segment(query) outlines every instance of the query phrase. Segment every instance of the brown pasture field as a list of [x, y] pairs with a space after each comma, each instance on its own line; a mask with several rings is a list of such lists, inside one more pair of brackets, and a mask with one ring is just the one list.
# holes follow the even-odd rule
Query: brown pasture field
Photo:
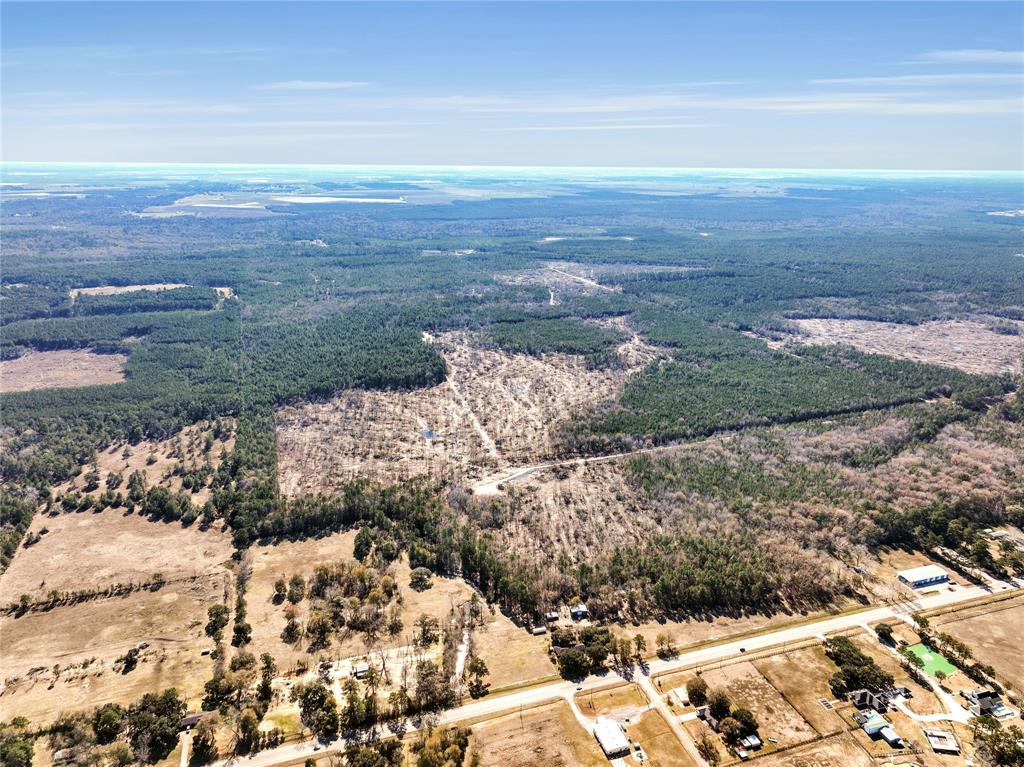
[[754, 666], [780, 694], [814, 729], [818, 734], [827, 735], [839, 731], [844, 726], [841, 718], [832, 710], [825, 709], [820, 703], [819, 699], [834, 700], [829, 685], [829, 679], [836, 669], [819, 645], [787, 653], [782, 653], [755, 661]]
[[1008, 335], [995, 332], [983, 320], [943, 320], [910, 325], [860, 320], [822, 319], [800, 319], [788, 321], [799, 329], [792, 340], [798, 343], [848, 345], [867, 353], [882, 354], [918, 362], [956, 367], [971, 373], [1021, 373], [1024, 356], [1024, 334]]
[[877, 767], [879, 763], [872, 760], [848, 732], [837, 735], [780, 753], [772, 754], [757, 759], [756, 764], [760, 767]]
[[480, 757], [479, 767], [535, 767], [539, 765], [546, 767], [605, 767], [608, 763], [592, 735], [584, 730], [575, 719], [566, 703], [561, 702], [519, 713], [511, 714], [474, 726], [471, 747]]
[[[450, 368], [447, 380], [438, 386], [403, 392], [343, 391], [327, 402], [303, 403], [278, 410], [279, 481], [283, 490], [291, 495], [331, 489], [359, 475], [389, 481], [422, 474], [472, 481], [493, 473], [496, 469], [541, 460], [551, 455], [554, 426], [572, 413], [594, 403], [616, 396], [633, 367], [620, 370], [588, 370], [581, 357], [561, 354], [529, 355], [507, 353], [490, 345], [478, 333], [445, 333], [433, 340]], [[634, 339], [623, 344], [623, 355], [639, 365], [652, 358]]]
[[816, 737], [817, 733], [804, 719], [757, 670], [751, 662], [743, 662], [704, 672], [703, 677], [711, 690], [724, 690], [732, 702], [733, 706], [747, 708], [754, 714], [760, 725], [761, 739], [777, 738], [779, 748], [795, 745]]
[[37, 514], [29, 527], [30, 534], [46, 531], [37, 543], [19, 550], [7, 570], [0, 578], [0, 604], [16, 602], [23, 593], [38, 599], [52, 590], [63, 591], [85, 590], [119, 583], [146, 582], [159, 572], [169, 581], [196, 575], [224, 572], [224, 565], [232, 556], [230, 537], [220, 528], [201, 531], [196, 524], [186, 528], [179, 523], [154, 522], [135, 514], [127, 514], [122, 510], [107, 509], [101, 512], [61, 513], [51, 516]]
[[[212, 660], [201, 651], [212, 649], [212, 643], [203, 633], [208, 607], [223, 600], [226, 576], [211, 574], [168, 584], [158, 590], [135, 592], [123, 597], [105, 598], [16, 617], [0, 616], [0, 635], [4, 636], [0, 656], [0, 677], [4, 679], [0, 700], [0, 720], [21, 714], [39, 725], [53, 720], [64, 710], [89, 709], [110, 701], [128, 705], [145, 693], [175, 686], [194, 704], [213, 671]], [[136, 669], [125, 675], [114, 669], [115, 661], [131, 648], [147, 643]]]
[[645, 713], [634, 723], [629, 726], [628, 733], [630, 737], [641, 745], [652, 767], [697, 767], [659, 711], [653, 710]]
[[1024, 622], [1024, 599], [1015, 599], [995, 606], [987, 612], [975, 611], [965, 615], [954, 613], [932, 620], [938, 629], [968, 643], [976, 658], [996, 669], [997, 673], [1019, 690], [1024, 689], [1024, 659], [1020, 652], [1020, 635]]
[[125, 380], [125, 366], [128, 358], [122, 354], [98, 354], [88, 350], [59, 350], [55, 351], [31, 351], [11, 360], [0, 360], [0, 391], [6, 393], [45, 389], [70, 388], [118, 383]]

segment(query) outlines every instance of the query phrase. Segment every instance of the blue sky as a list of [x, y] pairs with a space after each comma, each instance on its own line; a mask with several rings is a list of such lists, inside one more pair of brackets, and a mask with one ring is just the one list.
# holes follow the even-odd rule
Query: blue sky
[[516, 3], [87, 3], [2, 3], [2, 151], [4, 160], [314, 163], [961, 169], [1020, 169], [1024, 163], [1024, 4], [1016, 3]]

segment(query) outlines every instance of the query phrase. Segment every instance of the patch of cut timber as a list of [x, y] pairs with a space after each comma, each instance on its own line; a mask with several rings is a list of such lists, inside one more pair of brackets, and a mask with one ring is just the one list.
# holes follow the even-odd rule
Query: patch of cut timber
[[45, 389], [68, 388], [117, 383], [125, 380], [125, 367], [127, 356], [120, 354], [97, 354], [88, 350], [59, 350], [61, 351], [30, 352], [14, 359], [0, 361], [0, 392], [6, 393]]
[[[865, 353], [881, 354], [913, 361], [955, 367], [971, 373], [1020, 373], [1024, 368], [1024, 323], [1000, 319], [997, 323], [972, 320], [933, 321], [915, 325], [859, 320], [827, 319], [800, 319], [788, 321], [799, 328], [799, 335], [792, 338], [794, 342], [818, 345], [829, 344], [849, 345]], [[1017, 330], [1017, 334], [997, 332], [991, 328], [995, 324]]]
[[403, 392], [345, 390], [327, 402], [307, 403], [282, 408], [277, 415], [280, 487], [290, 495], [334, 489], [357, 476], [392, 481], [421, 474], [474, 480], [511, 467], [550, 458], [555, 425], [581, 408], [617, 396], [628, 375], [656, 356], [635, 337], [622, 345], [619, 353], [625, 364], [617, 369], [589, 370], [581, 357], [562, 354], [529, 355], [508, 353], [482, 344], [477, 336], [467, 333], [447, 333], [433, 339], [448, 364], [448, 380], [437, 386]]

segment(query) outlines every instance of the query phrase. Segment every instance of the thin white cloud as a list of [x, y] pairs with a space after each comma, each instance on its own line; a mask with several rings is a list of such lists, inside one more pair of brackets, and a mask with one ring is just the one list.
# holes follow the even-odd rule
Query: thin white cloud
[[568, 125], [534, 126], [517, 126], [494, 128], [489, 130], [505, 132], [560, 132], [583, 131], [611, 131], [634, 130], [659, 130], [696, 129], [722, 127], [722, 125], [701, 123], [617, 123], [613, 124], [604, 123], [600, 124]]
[[950, 50], [933, 50], [919, 57], [924, 60], [948, 62], [1008, 64], [1024, 64], [1024, 51], [1016, 50], [978, 49], [954, 49]]
[[369, 83], [357, 81], [325, 81], [303, 80], [288, 80], [268, 83], [256, 86], [260, 90], [289, 91], [331, 91], [362, 87]]
[[889, 76], [877, 76], [816, 79], [809, 81], [813, 84], [890, 85], [899, 86], [911, 85], [930, 86], [938, 86], [964, 84], [983, 84], [1020, 83], [1024, 78], [1024, 73], [950, 73], [948, 74], [924, 74]]
[[755, 111], [794, 113], [827, 113], [905, 115], [956, 115], [1016, 113], [1024, 107], [1020, 97], [990, 98], [925, 97], [918, 93], [893, 90], [880, 91], [875, 90], [757, 96], [724, 96], [683, 94], [621, 95], [582, 97], [578, 95], [550, 94], [540, 97], [479, 97], [455, 96], [432, 98], [417, 97], [408, 102], [409, 107], [442, 111], [486, 114], [561, 115], [609, 115], [616, 114], [639, 115], [652, 123], [663, 122], [664, 112]]

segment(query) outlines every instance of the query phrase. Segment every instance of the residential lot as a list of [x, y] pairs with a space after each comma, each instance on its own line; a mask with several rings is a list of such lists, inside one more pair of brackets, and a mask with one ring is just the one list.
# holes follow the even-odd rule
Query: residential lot
[[548, 767], [606, 767], [608, 763], [591, 733], [586, 732], [575, 719], [566, 703], [559, 703], [488, 721], [473, 728], [472, 746], [480, 756], [480, 767], [534, 767], [541, 765]]
[[742, 707], [750, 710], [758, 720], [761, 739], [767, 743], [769, 738], [775, 738], [780, 749], [812, 739], [817, 733], [804, 719], [760, 673], [752, 663], [744, 662], [705, 672], [702, 676], [711, 690], [725, 690], [734, 707]]
[[821, 735], [836, 733], [842, 728], [842, 721], [833, 709], [822, 705], [823, 700], [830, 704], [834, 698], [829, 686], [829, 679], [836, 670], [835, 666], [826, 656], [821, 645], [809, 648], [780, 654], [753, 662], [754, 666], [797, 712]]

